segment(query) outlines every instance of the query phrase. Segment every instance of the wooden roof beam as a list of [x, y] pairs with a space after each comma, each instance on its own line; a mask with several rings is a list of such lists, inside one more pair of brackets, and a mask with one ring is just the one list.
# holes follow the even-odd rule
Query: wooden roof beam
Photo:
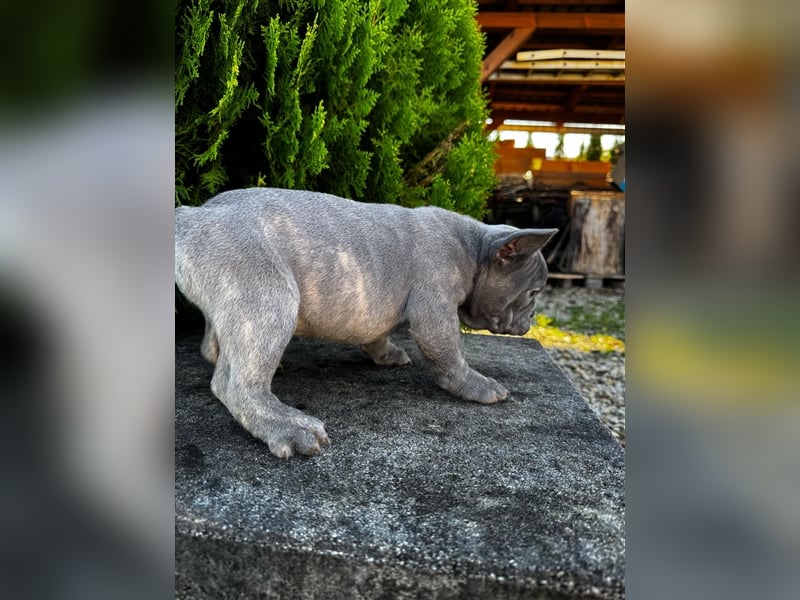
[[625, 25], [624, 13], [536, 13], [537, 26], [541, 29], [557, 29], [580, 30], [587, 32], [602, 30], [603, 31], [624, 31]]
[[610, 32], [624, 34], [625, 24], [625, 13], [549, 13], [539, 12], [533, 13], [479, 12], [476, 17], [478, 24], [484, 29], [502, 29], [533, 28], [545, 30], [552, 29], [580, 30], [584, 32]]
[[[563, 111], [565, 107], [561, 104], [553, 104], [525, 102], [495, 101], [491, 101], [491, 107], [498, 110], [511, 112], [514, 111], [534, 112], [543, 111]], [[621, 108], [613, 106], [595, 106], [591, 107], [586, 107], [586, 111], [599, 114], [616, 114], [621, 112]], [[572, 114], [579, 114], [583, 110], [580, 108], [575, 111], [568, 111]], [[553, 121], [558, 119], [549, 119]]]
[[[558, 4], [562, 5], [583, 6], [606, 6], [620, 4], [620, 0], [558, 0]], [[518, 4], [523, 5], [551, 5], [555, 4], [554, 0], [518, 0]], [[490, 3], [494, 0], [489, 0], [485, 3]], [[479, 0], [479, 4], [483, 3]]]
[[[564, 5], [605, 6], [620, 4], [620, 0], [558, 0], [558, 4]], [[522, 5], [553, 5], [555, 0], [516, 0], [515, 4]], [[501, 0], [478, 0], [478, 5], [494, 5], [501, 4]], [[509, 8], [510, 3], [505, 5], [506, 8]]]
[[581, 98], [586, 91], [587, 87], [584, 83], [583, 85], [579, 85], [573, 90], [564, 106], [565, 109], [569, 111], [573, 111], [579, 103]]
[[506, 107], [502, 102], [500, 107], [490, 106], [490, 115], [492, 119], [499, 118], [503, 120], [509, 119], [578, 123], [619, 125], [625, 122], [624, 108], [620, 108], [615, 112], [603, 112], [597, 111], [592, 107], [587, 107], [585, 111], [575, 112], [567, 112], [560, 105], [554, 110], [549, 110], [543, 105], [512, 103], [513, 107]]
[[536, 28], [536, 16], [532, 13], [483, 12], [479, 12], [476, 17], [477, 21], [481, 28], [486, 29], [503, 29], [532, 28]]
[[535, 29], [531, 27], [519, 27], [512, 30], [483, 61], [480, 80], [482, 84], [513, 54], [527, 41]]

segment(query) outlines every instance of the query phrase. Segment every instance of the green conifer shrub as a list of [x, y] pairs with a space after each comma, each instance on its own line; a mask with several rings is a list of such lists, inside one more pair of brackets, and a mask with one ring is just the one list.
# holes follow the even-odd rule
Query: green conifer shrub
[[288, 0], [267, 2], [255, 0], [178, 0], [176, 20], [176, 203], [195, 205], [226, 189], [258, 185], [323, 191], [358, 200], [396, 203], [408, 206], [437, 205], [481, 218], [486, 196], [494, 184], [492, 144], [482, 135], [487, 106], [478, 81], [484, 43], [475, 21], [475, 0]]
[[598, 134], [592, 134], [590, 137], [588, 146], [585, 153], [586, 160], [590, 160], [597, 161], [601, 160], [603, 150], [601, 143], [601, 136]]

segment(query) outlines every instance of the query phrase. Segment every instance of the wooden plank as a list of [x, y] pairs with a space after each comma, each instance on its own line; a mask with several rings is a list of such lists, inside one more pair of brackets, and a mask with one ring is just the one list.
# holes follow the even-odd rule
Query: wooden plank
[[594, 72], [590, 71], [584, 73], [571, 71], [563, 73], [542, 71], [538, 72], [516, 72], [502, 71], [506, 68], [504, 63], [500, 70], [491, 75], [488, 81], [505, 82], [521, 82], [567, 84], [578, 84], [582, 85], [593, 84], [625, 84], [625, 72]]
[[580, 71], [595, 70], [599, 70], [620, 71], [625, 70], [625, 60], [558, 60], [524, 61], [506, 61], [501, 65], [503, 69], [532, 70], [576, 70]]
[[582, 286], [588, 288], [624, 288], [625, 280], [625, 275], [605, 275], [549, 272], [547, 284], [553, 287], [568, 288]]
[[501, 131], [516, 131], [537, 132], [560, 133], [596, 134], [603, 135], [625, 135], [625, 126], [605, 127], [579, 126], [551, 124], [553, 125], [540, 124], [529, 124], [523, 125], [517, 124], [493, 123], [494, 127], [491, 128]]
[[548, 273], [548, 278], [547, 282], [553, 287], [568, 288], [573, 287], [573, 282], [578, 282], [584, 280], [585, 275], [566, 273]]
[[495, 173], [500, 174], [508, 173], [511, 174], [521, 174], [533, 169], [535, 160], [539, 159], [540, 162], [544, 162], [547, 150], [533, 147], [518, 148], [506, 146], [499, 143], [495, 149], [498, 157], [494, 164]]
[[525, 51], [517, 53], [516, 60], [520, 62], [560, 59], [601, 60], [625, 60], [625, 50], [598, 50], [576, 49], [553, 49], [547, 50]]
[[515, 28], [501, 41], [483, 61], [481, 75], [481, 83], [485, 82], [491, 74], [495, 72], [506, 60], [510, 56], [515, 53], [520, 46], [527, 41], [533, 32], [535, 28], [526, 27], [524, 28]]

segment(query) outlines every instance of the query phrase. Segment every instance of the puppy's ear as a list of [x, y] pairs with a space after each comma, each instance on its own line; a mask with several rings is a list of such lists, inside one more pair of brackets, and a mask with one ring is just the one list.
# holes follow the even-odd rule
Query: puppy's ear
[[524, 256], [528, 256], [541, 249], [558, 231], [558, 229], [524, 229], [512, 233], [498, 240], [494, 254], [494, 258], [501, 262], [511, 261]]

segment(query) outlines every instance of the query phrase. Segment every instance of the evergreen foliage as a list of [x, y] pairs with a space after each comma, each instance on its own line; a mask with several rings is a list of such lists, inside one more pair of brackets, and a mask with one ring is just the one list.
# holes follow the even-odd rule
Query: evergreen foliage
[[199, 204], [223, 189], [258, 185], [323, 191], [359, 200], [396, 203], [408, 206], [435, 205], [482, 217], [486, 197], [494, 182], [492, 145], [482, 134], [487, 105], [478, 82], [484, 43], [475, 21], [474, 0], [287, 0], [266, 2], [257, 0], [178, 0], [176, 48], [176, 201], [181, 204]]
[[587, 149], [586, 144], [585, 142], [582, 142], [577, 156], [576, 159], [579, 160], [586, 160], [586, 153]]
[[588, 146], [585, 152], [586, 160], [590, 160], [597, 161], [601, 160], [602, 155], [603, 151], [601, 141], [601, 136], [598, 134], [592, 134], [590, 137]]
[[557, 140], [557, 144], [554, 151], [554, 159], [561, 159], [565, 158], [565, 151], [564, 147], [565, 139], [565, 133], [559, 133]]

